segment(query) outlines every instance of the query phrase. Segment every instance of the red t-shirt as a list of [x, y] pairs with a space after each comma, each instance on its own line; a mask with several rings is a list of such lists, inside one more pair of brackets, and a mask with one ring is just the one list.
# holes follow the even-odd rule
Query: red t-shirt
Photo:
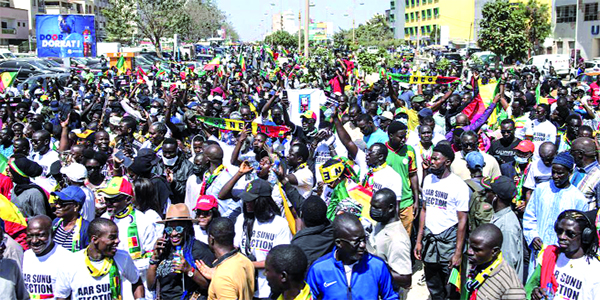
[[335, 93], [342, 93], [342, 90], [341, 85], [337, 76], [335, 77], [329, 81], [329, 85], [332, 86], [334, 94]]

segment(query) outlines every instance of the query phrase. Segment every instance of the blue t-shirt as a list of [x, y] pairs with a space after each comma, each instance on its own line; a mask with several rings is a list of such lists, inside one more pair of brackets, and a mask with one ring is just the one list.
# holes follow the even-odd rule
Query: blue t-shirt
[[387, 133], [380, 129], [377, 129], [377, 130], [368, 136], [364, 136], [363, 139], [365, 141], [367, 148], [370, 148], [373, 144], [378, 143], [382, 143], [384, 144], [389, 141], [389, 137], [388, 137]]

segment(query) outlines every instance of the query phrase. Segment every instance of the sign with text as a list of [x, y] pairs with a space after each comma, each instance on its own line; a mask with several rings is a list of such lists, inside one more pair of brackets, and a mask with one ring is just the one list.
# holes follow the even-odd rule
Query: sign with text
[[94, 19], [94, 15], [36, 15], [36, 33], [38, 57], [96, 57], [96, 35]]

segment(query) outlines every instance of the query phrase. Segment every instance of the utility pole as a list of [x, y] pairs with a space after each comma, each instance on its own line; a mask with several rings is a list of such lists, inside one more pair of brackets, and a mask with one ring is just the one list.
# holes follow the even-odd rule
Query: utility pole
[[304, 33], [305, 40], [304, 43], [304, 56], [308, 58], [309, 52], [309, 32], [310, 12], [310, 5], [309, 0], [305, 0], [305, 19], [304, 26], [305, 24]]
[[297, 32], [298, 38], [298, 53], [300, 54], [302, 53], [301, 46], [301, 26], [302, 22], [301, 15], [301, 9], [299, 9], [298, 18], [298, 28]]

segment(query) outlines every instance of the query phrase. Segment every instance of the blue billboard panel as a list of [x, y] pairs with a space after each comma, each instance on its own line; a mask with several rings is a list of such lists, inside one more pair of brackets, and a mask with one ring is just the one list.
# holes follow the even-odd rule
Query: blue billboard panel
[[93, 15], [36, 15], [36, 33], [38, 57], [96, 57], [96, 35]]

